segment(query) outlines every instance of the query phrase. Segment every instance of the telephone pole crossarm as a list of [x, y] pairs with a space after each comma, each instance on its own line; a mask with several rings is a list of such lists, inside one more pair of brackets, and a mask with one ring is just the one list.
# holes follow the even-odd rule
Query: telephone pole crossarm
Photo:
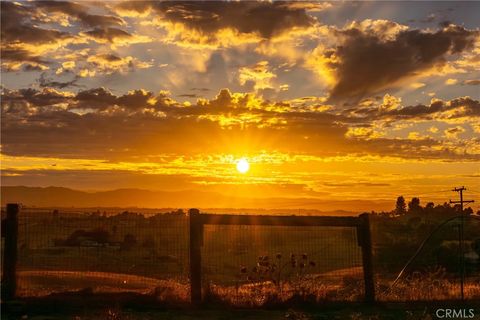
[[454, 201], [450, 200], [450, 202], [449, 200], [450, 204], [457, 204], [468, 203], [472, 203], [475, 201], [473, 200], [468, 200], [458, 201]]

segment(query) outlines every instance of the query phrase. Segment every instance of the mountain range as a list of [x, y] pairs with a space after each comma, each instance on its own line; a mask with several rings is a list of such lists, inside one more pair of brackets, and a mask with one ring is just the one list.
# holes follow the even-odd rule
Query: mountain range
[[178, 191], [157, 191], [137, 189], [119, 189], [108, 191], [97, 191], [93, 192], [76, 190], [62, 187], [1, 186], [1, 205], [3, 206], [7, 203], [20, 203], [26, 206], [49, 207], [118, 207], [157, 208], [242, 208], [251, 209], [255, 208], [270, 209], [311, 209], [331, 212], [335, 211], [342, 212], [352, 212], [356, 213], [374, 210], [392, 210], [392, 200], [335, 200], [311, 198], [269, 198], [237, 197], [227, 196], [216, 192], [192, 190]]

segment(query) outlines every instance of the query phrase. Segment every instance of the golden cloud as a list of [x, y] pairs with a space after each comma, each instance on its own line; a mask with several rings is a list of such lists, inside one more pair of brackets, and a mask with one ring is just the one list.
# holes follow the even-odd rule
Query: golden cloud
[[254, 83], [253, 87], [255, 91], [261, 90], [262, 89], [273, 88], [272, 80], [277, 76], [269, 70], [268, 61], [259, 61], [255, 66], [251, 67], [243, 67], [239, 69], [239, 81], [242, 86], [249, 82], [253, 82]]

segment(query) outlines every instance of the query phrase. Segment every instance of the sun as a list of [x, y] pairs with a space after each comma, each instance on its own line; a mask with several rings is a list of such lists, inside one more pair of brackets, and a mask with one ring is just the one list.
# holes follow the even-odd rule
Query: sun
[[250, 166], [249, 162], [244, 158], [242, 158], [238, 160], [236, 164], [237, 171], [243, 174], [249, 171], [250, 167]]

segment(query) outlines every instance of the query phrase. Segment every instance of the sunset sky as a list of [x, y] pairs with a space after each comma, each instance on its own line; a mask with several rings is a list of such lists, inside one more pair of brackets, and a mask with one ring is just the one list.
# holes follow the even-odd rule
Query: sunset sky
[[[170, 191], [201, 190], [243, 197], [311, 198], [339, 200], [373, 200], [392, 199], [401, 194], [443, 203], [457, 196], [449, 189], [463, 185], [478, 193], [465, 194], [477, 200], [480, 187], [480, 2], [210, 2], [46, 2], [1, 2], [2, 105], [1, 150], [2, 185], [61, 186], [88, 191], [133, 188]], [[241, 158], [251, 165], [246, 173], [239, 172], [236, 165]]]

